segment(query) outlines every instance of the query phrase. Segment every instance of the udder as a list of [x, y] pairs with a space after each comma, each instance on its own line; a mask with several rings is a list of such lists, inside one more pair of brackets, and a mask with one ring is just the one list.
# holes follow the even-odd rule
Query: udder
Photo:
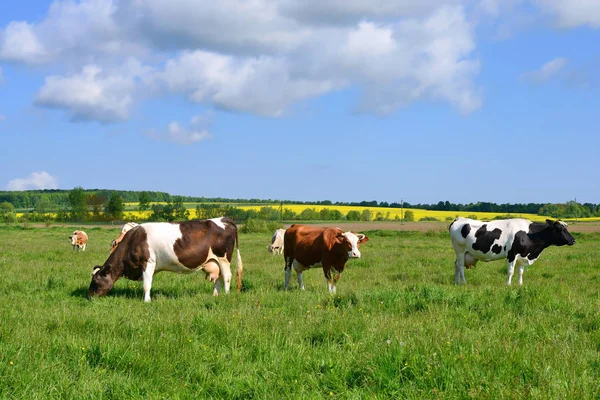
[[468, 269], [472, 268], [470, 267], [475, 267], [478, 260], [474, 258], [469, 252], [465, 253], [464, 262], [464, 266]]
[[204, 271], [206, 275], [206, 279], [207, 279], [212, 282], [215, 282], [218, 278], [220, 274], [220, 270], [218, 265], [215, 261], [211, 261], [204, 265], [203, 270]]

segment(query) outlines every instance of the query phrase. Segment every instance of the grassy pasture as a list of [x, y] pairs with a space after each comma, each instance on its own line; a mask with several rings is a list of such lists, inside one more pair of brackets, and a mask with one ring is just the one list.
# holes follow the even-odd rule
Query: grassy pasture
[[283, 259], [266, 252], [270, 234], [240, 235], [241, 251], [245, 267], [244, 292], [215, 298], [203, 275], [158, 274], [154, 281], [151, 305], [143, 303], [141, 283], [121, 279], [107, 297], [88, 301], [85, 297], [93, 265], [103, 263], [118, 229], [86, 229], [90, 238], [86, 253], [72, 253], [67, 237], [73, 228], [23, 229], [19, 227], [0, 227], [0, 398], [31, 399], [224, 398], [228, 399], [401, 398], [537, 398], [600, 398], [600, 234], [575, 234], [578, 243], [574, 247], [550, 248], [524, 274], [524, 287], [505, 287], [506, 271], [504, 262], [484, 264], [466, 272], [467, 286], [456, 287], [453, 283], [453, 256], [447, 232], [369, 232], [370, 242], [361, 247], [363, 259], [350, 261], [339, 283], [337, 296], [329, 297], [321, 270], [304, 273], [305, 291], [298, 290], [294, 279], [290, 292], [282, 291]]

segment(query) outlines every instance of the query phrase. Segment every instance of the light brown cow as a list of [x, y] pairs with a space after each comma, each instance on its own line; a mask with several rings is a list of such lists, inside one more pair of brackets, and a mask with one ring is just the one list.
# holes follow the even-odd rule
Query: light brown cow
[[[292, 267], [296, 272], [300, 288], [304, 289], [302, 278], [302, 272], [311, 268], [322, 268], [328, 285], [329, 292], [333, 294], [336, 292], [336, 285], [348, 259], [353, 258], [360, 258], [361, 254], [358, 248], [359, 244], [367, 242], [369, 238], [363, 234], [350, 232], [344, 232], [338, 228], [322, 228], [304, 225], [293, 225], [285, 231], [284, 240], [285, 277], [284, 286], [287, 290]], [[331, 270], [336, 273], [332, 279]]]
[[75, 230], [71, 236], [69, 236], [72, 245], [73, 251], [85, 251], [88, 238], [87, 234], [83, 231], [79, 230]]
[[110, 253], [113, 253], [116, 248], [118, 245], [123, 239], [123, 238], [128, 231], [135, 227], [140, 225], [134, 222], [129, 222], [124, 225], [121, 230], [120, 235], [119, 237], [112, 241], [111, 246]]

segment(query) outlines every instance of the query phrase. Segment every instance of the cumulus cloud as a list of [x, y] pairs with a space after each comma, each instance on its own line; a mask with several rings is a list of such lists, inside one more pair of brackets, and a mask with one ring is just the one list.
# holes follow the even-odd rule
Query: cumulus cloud
[[546, 63], [536, 70], [524, 73], [521, 77], [531, 83], [538, 84], [545, 82], [554, 77], [562, 71], [567, 64], [568, 60], [562, 57], [558, 57]]
[[[361, 112], [389, 113], [416, 100], [441, 100], [468, 114], [482, 105], [482, 97], [474, 82], [480, 68], [475, 54], [474, 24], [465, 8], [480, 0], [377, 0], [370, 2], [355, 0], [281, 0], [225, 0], [217, 2], [205, 0], [82, 0], [53, 2], [46, 17], [38, 23], [16, 22], [9, 24], [0, 35], [0, 59], [32, 63], [47, 63], [81, 71], [75, 74], [61, 73], [48, 77], [36, 97], [36, 104], [65, 110], [73, 121], [94, 120], [105, 123], [126, 120], [138, 97], [136, 91], [158, 84], [168, 93], [182, 93], [191, 101], [222, 109], [272, 117], [282, 116], [296, 103], [347, 87], [358, 87], [363, 95], [357, 107]], [[150, 75], [122, 72], [119, 68], [126, 56], [134, 56], [146, 65], [140, 69], [154, 68], [157, 72]], [[483, 0], [491, 10], [495, 3], [491, 0]]]
[[37, 189], [58, 189], [58, 179], [45, 171], [40, 172], [34, 172], [27, 177], [23, 178], [19, 178], [12, 180], [6, 185], [6, 189], [10, 191], [32, 190]]
[[94, 64], [83, 67], [81, 73], [68, 76], [50, 76], [46, 78], [44, 84], [37, 94], [35, 100], [36, 104], [47, 107], [66, 110], [72, 121], [85, 121], [94, 120], [103, 123], [108, 123], [122, 121], [128, 118], [129, 111], [133, 103], [134, 91], [138, 80], [143, 80], [149, 73], [149, 69], [141, 66], [136, 60], [131, 60], [116, 72], [109, 72]]
[[213, 116], [211, 112], [206, 114], [193, 116], [187, 127], [176, 121], [170, 122], [165, 131], [159, 131], [153, 130], [148, 132], [148, 136], [157, 140], [165, 140], [170, 142], [184, 145], [188, 145], [199, 142], [211, 139], [213, 137], [208, 130], [212, 122]]
[[540, 7], [554, 15], [557, 19], [559, 26], [566, 28], [572, 28], [586, 25], [592, 28], [600, 29], [600, 2], [597, 0], [572, 0], [568, 1], [560, 0], [535, 0]]

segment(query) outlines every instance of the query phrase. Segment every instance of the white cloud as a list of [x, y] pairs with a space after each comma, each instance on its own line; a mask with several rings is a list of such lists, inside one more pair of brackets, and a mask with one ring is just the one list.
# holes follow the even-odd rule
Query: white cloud
[[536, 3], [543, 9], [555, 15], [557, 19], [559, 26], [566, 28], [572, 28], [587, 25], [592, 28], [600, 28], [600, 1], [596, 0], [535, 0]]
[[211, 139], [213, 137], [208, 130], [212, 122], [213, 116], [212, 112], [207, 114], [194, 116], [187, 127], [182, 126], [179, 122], [175, 121], [170, 122], [165, 131], [157, 131], [153, 130], [148, 132], [148, 136], [157, 140], [164, 140], [183, 145], [187, 145]]
[[521, 77], [530, 82], [538, 84], [547, 81], [558, 74], [567, 65], [568, 61], [566, 58], [558, 57], [546, 63], [536, 70], [528, 72], [523, 74]]
[[34, 172], [29, 176], [25, 178], [19, 178], [12, 180], [7, 184], [6, 189], [10, 191], [16, 191], [38, 189], [54, 189], [58, 188], [58, 182], [57, 178], [49, 174], [45, 170], [40, 172]]
[[81, 72], [67, 77], [59, 76], [50, 76], [46, 78], [43, 86], [36, 95], [35, 104], [51, 108], [64, 109], [73, 121], [83, 121], [94, 120], [103, 123], [117, 122], [127, 119], [133, 102], [134, 91], [136, 86], [136, 79], [143, 78], [149, 71], [134, 60], [123, 66], [118, 73], [104, 72], [102, 68], [96, 65], [86, 65]]
[[[469, 113], [482, 105], [482, 97], [474, 82], [479, 70], [479, 62], [473, 54], [475, 50], [474, 24], [464, 6], [478, 4], [478, 0], [376, 0], [370, 3], [359, 0], [332, 0], [325, 2], [314, 0], [225, 0], [217, 2], [205, 0], [82, 0], [53, 2], [46, 17], [38, 24], [20, 23], [9, 24], [0, 38], [0, 58], [29, 63], [45, 63], [55, 66], [55, 70], [82, 71], [74, 74], [63, 71], [48, 77], [36, 97], [36, 104], [65, 110], [72, 120], [96, 120], [104, 123], [126, 120], [142, 89], [152, 90], [158, 82], [168, 92], [183, 93], [191, 101], [218, 108], [272, 117], [282, 116], [296, 103], [347, 87], [356, 86], [364, 94], [358, 107], [362, 112], [389, 113], [416, 100], [439, 100], [449, 103], [462, 112]], [[123, 58], [132, 56], [144, 62], [143, 72], [122, 71]], [[148, 65], [160, 71], [151, 76]], [[492, 0], [483, 0], [489, 3], [486, 7], [495, 7]], [[12, 45], [20, 41], [28, 44], [24, 46]]]
[[291, 76], [288, 59], [264, 56], [256, 58], [240, 58], [201, 51], [184, 53], [176, 59], [169, 61], [160, 77], [172, 91], [189, 93], [190, 100], [197, 102], [209, 102], [220, 108], [254, 113], [259, 115], [275, 117], [282, 115], [285, 109], [296, 101], [325, 93], [333, 88], [333, 83], [327, 80], [314, 80]]
[[12, 61], [21, 61], [29, 63], [37, 63], [41, 62], [46, 58], [47, 54], [42, 45], [39, 41], [34, 31], [33, 26], [25, 22], [10, 22], [0, 36], [0, 59]]

